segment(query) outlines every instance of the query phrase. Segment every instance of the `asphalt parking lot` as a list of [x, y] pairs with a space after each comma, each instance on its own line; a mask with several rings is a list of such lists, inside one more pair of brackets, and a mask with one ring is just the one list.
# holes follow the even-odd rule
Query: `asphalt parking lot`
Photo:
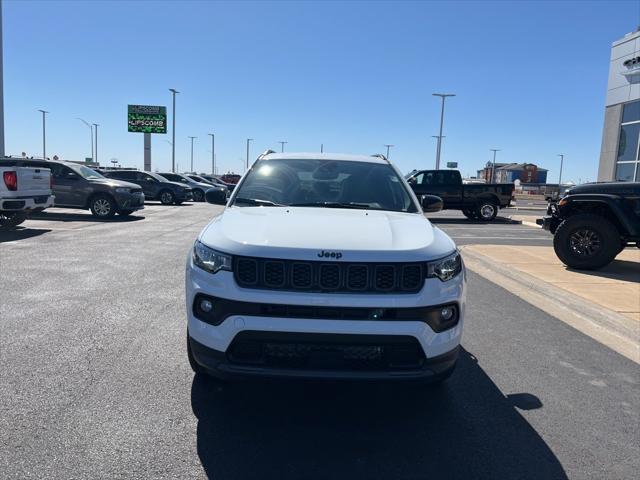
[[[52, 209], [25, 223], [23, 228], [0, 236], [0, 476], [4, 478], [390, 478], [407, 479], [430, 478], [634, 478], [638, 468], [640, 381], [636, 364], [481, 277], [469, 272], [469, 299], [461, 360], [455, 375], [443, 387], [430, 389], [386, 384], [288, 382], [255, 382], [221, 386], [192, 374], [185, 354], [184, 261], [198, 232], [221, 208], [206, 204], [184, 204], [180, 207], [152, 204], [126, 220], [95, 221], [88, 212]], [[490, 224], [470, 222], [455, 212], [443, 212], [432, 219], [459, 243], [550, 244], [547, 233], [503, 220]]]

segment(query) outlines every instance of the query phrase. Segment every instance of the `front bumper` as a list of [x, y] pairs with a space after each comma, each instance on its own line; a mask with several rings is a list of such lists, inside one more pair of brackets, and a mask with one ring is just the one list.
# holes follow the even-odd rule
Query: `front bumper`
[[[337, 294], [258, 290], [238, 287], [231, 272], [221, 271], [212, 275], [194, 266], [189, 257], [186, 270], [186, 303], [189, 338], [196, 361], [215, 375], [254, 375], [304, 377], [351, 378], [410, 378], [423, 379], [436, 376], [456, 361], [446, 356], [459, 347], [463, 330], [466, 296], [466, 276], [465, 271], [447, 283], [436, 279], [427, 279], [422, 289], [414, 294]], [[378, 371], [356, 371], [341, 367], [333, 370], [306, 368], [290, 369], [264, 365], [240, 365], [229, 361], [229, 354], [235, 341], [248, 332], [293, 335], [294, 339], [308, 335], [329, 335], [346, 336], [357, 340], [369, 337], [384, 339], [413, 339], [424, 359], [419, 368], [396, 370], [388, 368]], [[216, 325], [199, 320], [193, 313], [194, 300], [198, 294], [239, 302], [324, 308], [331, 310], [342, 309], [411, 309], [450, 304], [458, 305], [458, 321], [456, 325], [438, 333], [423, 320], [404, 317], [393, 320], [379, 319], [359, 319], [329, 317], [299, 318], [289, 313], [279, 317], [277, 309], [261, 315], [248, 311], [226, 315], [221, 323]]]
[[344, 368], [335, 369], [289, 368], [280, 366], [248, 365], [237, 364], [224, 352], [210, 348], [189, 337], [188, 341], [194, 360], [211, 375], [222, 379], [254, 377], [283, 378], [297, 378], [365, 380], [414, 381], [418, 380], [423, 382], [436, 381], [454, 368], [459, 354], [459, 346], [455, 347], [450, 351], [435, 357], [428, 358], [417, 367], [412, 369], [360, 370]]
[[174, 194], [177, 201], [191, 201], [193, 198], [192, 190], [179, 190], [181, 191], [176, 191]]
[[55, 198], [53, 195], [41, 195], [39, 196], [35, 196], [17, 197], [0, 199], [0, 211], [40, 211], [53, 206]]
[[144, 208], [144, 204], [145, 198], [143, 192], [137, 193], [119, 193], [115, 194], [115, 200], [117, 204], [119, 209], [128, 210], [139, 210]]

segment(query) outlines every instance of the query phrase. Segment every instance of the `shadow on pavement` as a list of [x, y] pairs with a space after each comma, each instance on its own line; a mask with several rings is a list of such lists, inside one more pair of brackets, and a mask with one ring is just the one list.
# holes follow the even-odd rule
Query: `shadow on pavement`
[[[621, 259], [616, 259], [605, 267], [599, 270], [579, 270], [564, 266], [566, 270], [586, 275], [612, 279], [633, 282], [640, 282], [640, 263], [636, 261], [632, 261]], [[635, 248], [637, 247], [630, 247], [628, 249]]]
[[334, 383], [246, 382], [220, 386], [203, 376], [195, 376], [192, 386], [192, 408], [198, 420], [196, 448], [208, 478], [331, 478], [433, 479], [482, 478], [567, 478], [562, 466], [544, 441], [516, 409], [542, 408], [540, 400], [532, 394], [524, 393], [505, 396], [482, 370], [473, 356], [462, 349], [457, 370], [445, 385], [428, 388], [406, 385], [354, 383]]
[[51, 229], [34, 229], [28, 228], [18, 227], [14, 230], [4, 231], [0, 231], [0, 243], [12, 241], [21, 240], [38, 236], [47, 233], [51, 231]]
[[95, 217], [89, 213], [64, 213], [43, 211], [29, 216], [29, 220], [44, 220], [70, 222], [79, 222], [112, 223], [122, 223], [139, 221], [144, 219], [144, 216], [134, 214], [127, 216], [122, 216], [117, 214], [113, 217], [109, 219], [102, 219]]
[[151, 201], [145, 200], [145, 205], [156, 206], [178, 207], [192, 206], [192, 205], [191, 201], [186, 201], [190, 203], [183, 202], [185, 203], [175, 204], [165, 205], [158, 201]]

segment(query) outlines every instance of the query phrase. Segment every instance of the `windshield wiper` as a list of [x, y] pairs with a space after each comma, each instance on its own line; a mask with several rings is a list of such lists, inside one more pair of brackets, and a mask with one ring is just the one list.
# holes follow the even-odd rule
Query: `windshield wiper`
[[307, 202], [303, 203], [293, 203], [288, 206], [303, 207], [313, 207], [336, 208], [341, 208], [364, 209], [373, 209], [370, 205], [366, 204], [351, 202]]
[[251, 205], [260, 206], [286, 206], [281, 204], [266, 200], [259, 199], [245, 198], [240, 197], [240, 198], [235, 198], [234, 203], [238, 203], [239, 202]]

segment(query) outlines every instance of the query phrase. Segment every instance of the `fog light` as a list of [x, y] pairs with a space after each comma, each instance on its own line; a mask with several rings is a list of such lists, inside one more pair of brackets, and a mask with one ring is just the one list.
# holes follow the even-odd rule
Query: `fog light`
[[449, 321], [454, 315], [454, 309], [451, 307], [443, 307], [440, 312], [441, 318], [444, 321]]
[[206, 299], [202, 299], [200, 302], [200, 308], [204, 313], [208, 313], [212, 311], [213, 309], [213, 304], [210, 300]]

